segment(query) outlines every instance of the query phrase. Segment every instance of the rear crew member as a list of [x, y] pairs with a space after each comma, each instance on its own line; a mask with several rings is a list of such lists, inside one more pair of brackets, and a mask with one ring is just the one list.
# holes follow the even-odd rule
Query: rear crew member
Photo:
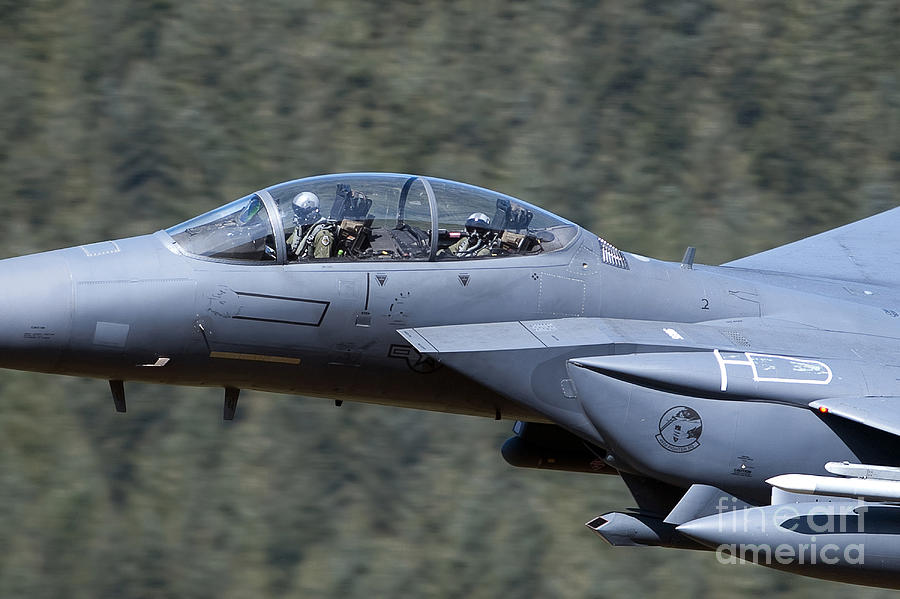
[[493, 237], [490, 230], [490, 218], [483, 213], [472, 213], [466, 221], [466, 228], [467, 236], [463, 237], [447, 248], [438, 252], [439, 257], [454, 256], [460, 258], [492, 256], [492, 245]]

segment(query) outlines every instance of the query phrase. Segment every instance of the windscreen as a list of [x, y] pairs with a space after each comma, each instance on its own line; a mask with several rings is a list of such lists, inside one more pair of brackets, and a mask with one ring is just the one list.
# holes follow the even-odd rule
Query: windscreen
[[253, 194], [166, 230], [186, 253], [209, 258], [259, 263], [272, 262], [276, 259], [276, 251], [274, 233], [268, 212], [259, 196]]

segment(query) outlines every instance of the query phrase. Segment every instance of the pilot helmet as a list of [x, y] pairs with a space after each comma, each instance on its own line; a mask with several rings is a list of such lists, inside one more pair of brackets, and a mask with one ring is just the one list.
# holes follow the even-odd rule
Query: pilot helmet
[[297, 194], [292, 201], [295, 217], [300, 224], [308, 224], [318, 220], [319, 206], [319, 199], [315, 193], [305, 191]]
[[490, 225], [490, 220], [488, 216], [481, 212], [477, 213], [474, 213], [469, 216], [466, 222], [466, 231], [470, 234], [477, 233], [482, 234], [486, 233]]

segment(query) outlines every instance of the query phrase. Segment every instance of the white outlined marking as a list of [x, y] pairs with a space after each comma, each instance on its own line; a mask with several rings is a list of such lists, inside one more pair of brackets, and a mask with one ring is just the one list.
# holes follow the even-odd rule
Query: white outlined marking
[[[786, 356], [751, 353], [744, 353], [750, 361], [755, 382], [776, 382], [806, 384], [828, 385], [833, 378], [833, 373], [829, 366], [823, 362], [816, 360], [804, 359]], [[789, 362], [794, 372], [803, 372], [817, 375], [825, 373], [825, 378], [820, 380], [805, 378], [791, 378], [769, 377], [760, 376], [758, 372], [758, 362], [753, 358], [776, 360], [781, 360]]]
[[[721, 354], [719, 349], [713, 351], [719, 367], [721, 379], [720, 390], [726, 392], [728, 385], [728, 378], [727, 365], [746, 366], [751, 369], [753, 381], [757, 383], [764, 382], [821, 385], [828, 385], [833, 379], [833, 372], [829, 366], [822, 361], [785, 356], [747, 352], [741, 352], [745, 359], [726, 359]], [[801, 377], [796, 378], [761, 376], [759, 372], [760, 368], [774, 368], [778, 362], [782, 362], [784, 366], [789, 366], [792, 372], [806, 375], [806, 379]], [[821, 378], [808, 378], [814, 375]], [[737, 352], [727, 352], [732, 354]]]
[[81, 248], [87, 257], [93, 257], [121, 253], [121, 247], [114, 241], [104, 241], [79, 247]]
[[720, 390], [724, 392], [727, 390], [727, 371], [724, 360], [723, 360], [718, 349], [715, 349], [713, 353], [718, 363], [720, 371], [721, 379], [721, 385]]

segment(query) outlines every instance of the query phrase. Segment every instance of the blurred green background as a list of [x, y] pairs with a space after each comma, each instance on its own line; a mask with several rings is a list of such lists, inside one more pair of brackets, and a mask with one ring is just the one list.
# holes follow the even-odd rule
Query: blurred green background
[[[721, 263], [893, 207], [900, 178], [900, 6], [894, 1], [656, 1], [631, 2], [359, 1], [0, 0], [0, 254], [8, 256], [155, 231], [277, 181], [327, 172], [363, 170], [412, 172], [460, 180], [504, 191], [573, 219], [623, 248], [665, 259], [679, 259], [686, 245], [697, 245], [700, 262]], [[712, 554], [653, 549], [611, 549], [581, 524], [601, 512], [634, 505], [620, 480], [610, 477], [517, 470], [505, 465], [498, 451], [511, 423], [347, 404], [339, 410], [324, 401], [245, 392], [234, 424], [222, 423], [219, 391], [131, 385], [128, 415], [114, 414], [106, 383], [2, 371], [0, 378], [0, 597], [622, 597], [876, 597], [887, 593], [798, 578], [753, 566], [719, 565]]]

